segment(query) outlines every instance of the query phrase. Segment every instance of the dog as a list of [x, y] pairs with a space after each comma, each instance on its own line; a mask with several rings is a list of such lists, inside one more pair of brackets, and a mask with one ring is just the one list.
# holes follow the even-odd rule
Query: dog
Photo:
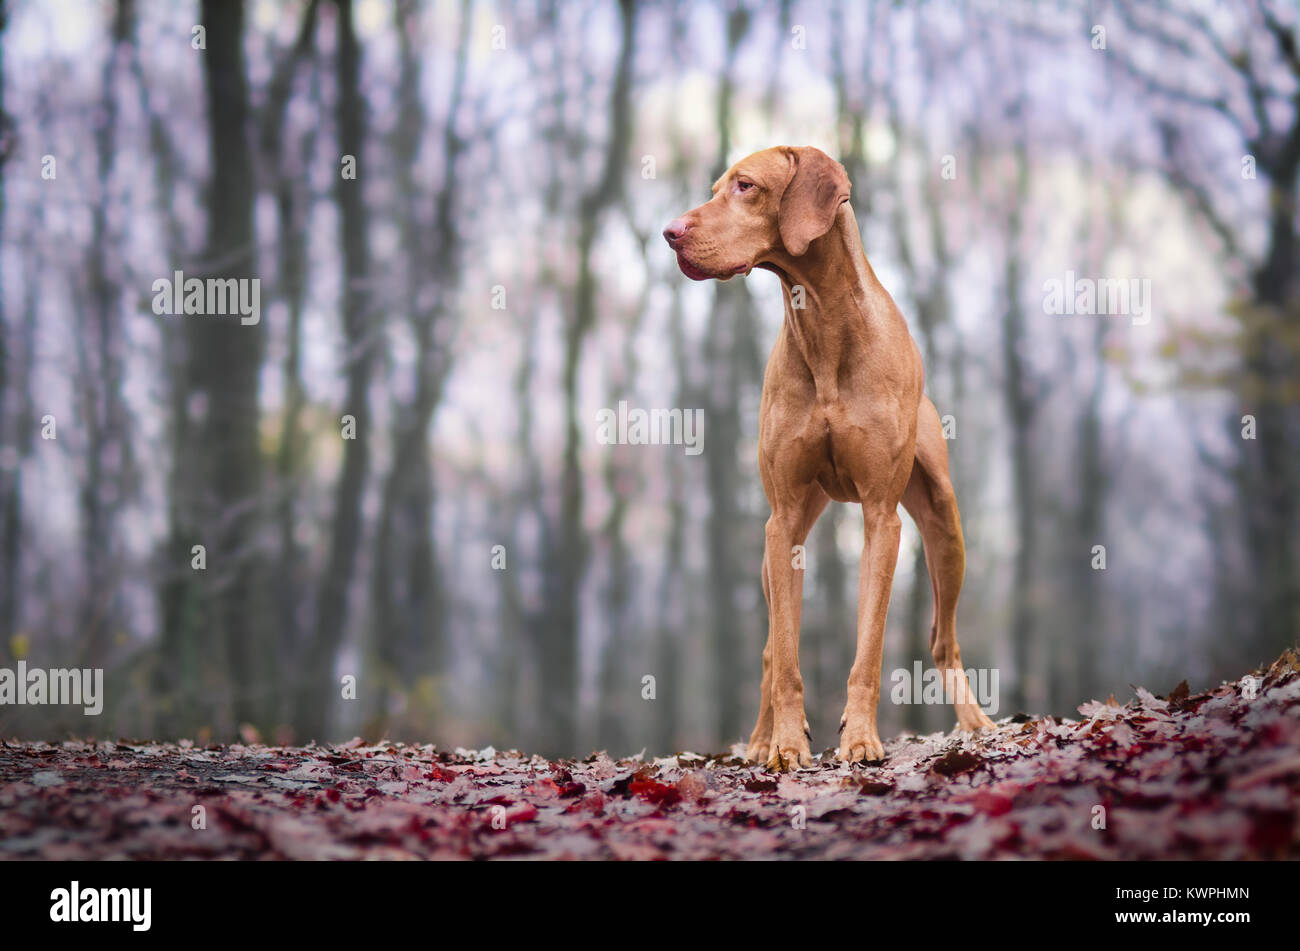
[[955, 612], [965, 569], [965, 549], [957, 502], [949, 476], [946, 444], [937, 410], [924, 392], [921, 355], [895, 302], [876, 277], [866, 257], [850, 202], [850, 182], [843, 166], [815, 147], [775, 147], [754, 153], [729, 168], [712, 187], [712, 199], [672, 221], [662, 232], [686, 278], [727, 280], [760, 267], [779, 276], [784, 298], [784, 324], [767, 362], [759, 411], [759, 471], [772, 514], [766, 523], [762, 583], [769, 614], [769, 634], [763, 653], [759, 714], [747, 748], [747, 758], [779, 772], [813, 765], [798, 656], [803, 573], [794, 567], [794, 554], [830, 500], [860, 504], [865, 528], [859, 575], [857, 642], [840, 729], [837, 759], [848, 764], [885, 758], [875, 721], [881, 682], [883, 634], [900, 539], [899, 502], [914, 520], [922, 537], [935, 606], [929, 641], [933, 660], [950, 685], [960, 729], [971, 731], [994, 726], [977, 704], [966, 678], [955, 632]]

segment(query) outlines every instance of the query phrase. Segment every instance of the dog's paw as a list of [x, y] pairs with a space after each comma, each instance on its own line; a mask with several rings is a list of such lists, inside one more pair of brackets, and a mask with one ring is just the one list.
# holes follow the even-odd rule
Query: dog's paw
[[979, 708], [974, 706], [958, 709], [958, 729], [967, 732], [972, 732], [982, 729], [995, 729], [995, 724]]
[[776, 772], [791, 771], [811, 767], [813, 762], [811, 751], [807, 744], [802, 744], [802, 749], [795, 747], [778, 747], [769, 757], [766, 764], [768, 770]]
[[850, 763], [882, 761], [885, 757], [884, 748], [874, 725], [862, 723], [846, 726], [846, 720], [842, 719], [840, 741], [836, 757], [841, 763]]
[[766, 763], [768, 770], [779, 772], [794, 770], [812, 766], [813, 759], [809, 742], [805, 734], [795, 734], [783, 739], [774, 736]]
[[[760, 721], [751, 733], [746, 750], [746, 760], [761, 765], [766, 763], [770, 750], [772, 735], [772, 725], [771, 716], [766, 718], [760, 717]], [[766, 719], [766, 724], [762, 721]]]

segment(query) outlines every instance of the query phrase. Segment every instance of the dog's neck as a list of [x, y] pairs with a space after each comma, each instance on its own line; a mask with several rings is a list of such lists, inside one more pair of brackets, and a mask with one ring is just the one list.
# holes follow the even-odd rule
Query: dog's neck
[[887, 294], [867, 261], [852, 206], [844, 201], [829, 232], [812, 242], [807, 252], [797, 258], [784, 253], [766, 267], [778, 274], [782, 283], [785, 306], [785, 331], [807, 365], [822, 396], [834, 398], [839, 368], [860, 347], [869, 344], [872, 314], [881, 312], [874, 304]]

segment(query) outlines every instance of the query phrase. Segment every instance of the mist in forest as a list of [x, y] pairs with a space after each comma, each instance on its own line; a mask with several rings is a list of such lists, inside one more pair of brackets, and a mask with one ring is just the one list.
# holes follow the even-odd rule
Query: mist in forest
[[[769, 145], [816, 145], [844, 164], [870, 263], [905, 315], [925, 361], [926, 389], [943, 417], [968, 554], [957, 628], [966, 666], [998, 673], [1000, 711], [1063, 714], [1134, 684], [1206, 686], [1276, 656], [1300, 631], [1300, 27], [1289, 2], [970, 3], [297, 0], [169, 2], [0, 0], [0, 669], [102, 669], [102, 707], [0, 703], [0, 735], [327, 741], [359, 736], [570, 755], [721, 749], [748, 736], [756, 710], [767, 615], [759, 579], [768, 506], [758, 479], [756, 437], [762, 370], [783, 318], [779, 280], [764, 271], [724, 283], [687, 281], [659, 234], [738, 158]], [[806, 543], [801, 659], [814, 750], [833, 746], [855, 642], [861, 512], [832, 504]], [[885, 642], [881, 734], [951, 728], [950, 707], [890, 701], [892, 674], [930, 663], [931, 589], [917, 532], [906, 517]], [[628, 439], [627, 413], [659, 414], [663, 439]]]

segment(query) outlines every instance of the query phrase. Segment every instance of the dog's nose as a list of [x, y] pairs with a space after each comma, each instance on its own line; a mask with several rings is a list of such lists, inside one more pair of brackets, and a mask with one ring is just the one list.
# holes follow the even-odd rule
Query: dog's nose
[[689, 227], [685, 217], [680, 217], [673, 220], [663, 231], [663, 236], [670, 246], [675, 248], [676, 244], [685, 234]]

